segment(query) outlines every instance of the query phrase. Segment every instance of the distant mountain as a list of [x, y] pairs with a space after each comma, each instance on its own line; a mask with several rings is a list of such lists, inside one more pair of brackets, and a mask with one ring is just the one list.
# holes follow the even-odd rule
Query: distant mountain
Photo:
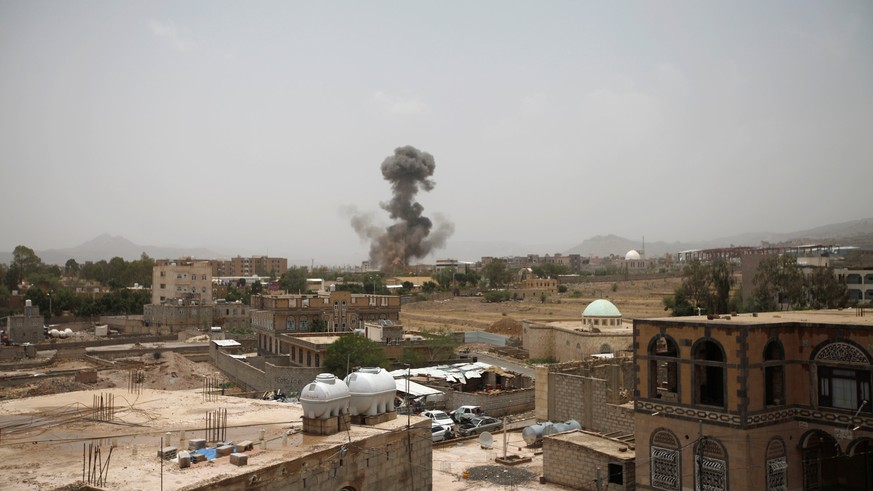
[[[108, 234], [103, 234], [89, 241], [74, 247], [59, 249], [51, 249], [34, 252], [47, 264], [64, 265], [68, 259], [72, 258], [81, 263], [88, 261], [110, 260], [114, 257], [120, 257], [129, 261], [139, 259], [144, 252], [154, 259], [189, 257], [209, 259], [222, 256], [209, 249], [138, 245], [121, 236], [112, 236]], [[0, 253], [0, 263], [10, 264], [12, 257], [12, 252]]]
[[[873, 247], [873, 217], [858, 220], [827, 225], [790, 233], [772, 233], [768, 232], [748, 233], [705, 241], [689, 242], [645, 242], [645, 254], [649, 257], [658, 257], [668, 253], [674, 254], [686, 250], [739, 246], [759, 246], [765, 243], [776, 245], [777, 244], [836, 243], [845, 246]], [[643, 246], [640, 242], [613, 235], [592, 237], [566, 251], [565, 254], [579, 254], [585, 256], [597, 256], [604, 257], [613, 254], [622, 256], [632, 249], [638, 250]]]

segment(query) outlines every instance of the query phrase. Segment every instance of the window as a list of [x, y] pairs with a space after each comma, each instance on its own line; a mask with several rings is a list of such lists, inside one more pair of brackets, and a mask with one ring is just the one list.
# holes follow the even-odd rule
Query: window
[[653, 488], [668, 491], [678, 491], [680, 487], [680, 452], [679, 441], [671, 431], [662, 429], [653, 433], [650, 448], [650, 462], [651, 484]]
[[160, 289], [166, 289], [166, 284], [162, 283], [160, 285]]
[[816, 363], [818, 379], [818, 402], [820, 406], [856, 411], [873, 412], [873, 406], [870, 402], [871, 398], [871, 374], [869, 357], [865, 351], [847, 342], [834, 341], [826, 344], [815, 351], [814, 359]]
[[725, 359], [723, 350], [717, 342], [707, 339], [698, 341], [692, 350], [692, 357], [694, 365], [693, 372], [693, 378], [694, 402], [698, 404], [717, 406], [725, 406], [724, 379], [725, 375], [724, 364]]
[[727, 482], [727, 456], [725, 450], [717, 440], [711, 437], [703, 437], [696, 447], [695, 452], [697, 463], [695, 467], [696, 489], [700, 489], [708, 491], [725, 491], [728, 489]]
[[623, 465], [616, 463], [608, 463], [608, 483], [613, 484], [624, 485], [623, 470]]
[[306, 357], [306, 362], [307, 366], [312, 366], [312, 356], [311, 352], [307, 352]]
[[648, 352], [650, 358], [649, 367], [649, 379], [650, 383], [649, 396], [651, 397], [674, 401], [678, 400], [677, 394], [679, 385], [678, 374], [678, 356], [679, 352], [677, 343], [670, 337], [659, 335], [651, 340]]
[[765, 405], [780, 405], [785, 404], [784, 385], [784, 351], [780, 341], [773, 339], [765, 346], [764, 355], [765, 387]]
[[787, 463], [784, 442], [778, 437], [772, 439], [768, 445], [766, 453], [766, 463], [765, 467], [766, 475], [767, 491], [787, 491]]
[[317, 354], [315, 356], [315, 367], [320, 367], [320, 356], [321, 355]]

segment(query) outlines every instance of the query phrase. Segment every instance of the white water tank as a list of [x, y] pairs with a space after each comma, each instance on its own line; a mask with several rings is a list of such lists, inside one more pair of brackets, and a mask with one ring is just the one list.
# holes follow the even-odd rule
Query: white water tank
[[396, 385], [393, 377], [384, 369], [376, 367], [377, 368], [362, 368], [348, 375], [345, 380], [351, 394], [350, 409], [351, 415], [362, 415], [371, 416], [390, 412], [394, 410], [394, 398], [396, 394]]
[[548, 435], [576, 429], [581, 429], [581, 425], [576, 421], [571, 419], [563, 423], [557, 423], [547, 422], [531, 425], [524, 428], [522, 433], [523, 439], [528, 446], [532, 445], [541, 440], [544, 435]]
[[50, 331], [49, 329], [49, 334], [51, 337], [56, 338], [61, 337], [61, 332], [56, 329], [51, 329]]
[[62, 337], [64, 338], [68, 338], [73, 336], [73, 332], [72, 329], [68, 328], [66, 328], [63, 332]]
[[326, 419], [348, 413], [350, 397], [349, 389], [345, 382], [336, 378], [333, 374], [323, 373], [317, 376], [315, 380], [304, 388], [300, 396], [300, 402], [306, 418], [313, 419]]

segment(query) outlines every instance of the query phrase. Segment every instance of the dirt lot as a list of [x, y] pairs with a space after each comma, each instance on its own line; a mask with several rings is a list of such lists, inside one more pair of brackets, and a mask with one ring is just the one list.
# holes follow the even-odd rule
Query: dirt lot
[[[605, 298], [613, 302], [622, 313], [625, 319], [631, 319], [662, 316], [666, 315], [662, 302], [663, 297], [672, 293], [681, 282], [680, 278], [651, 280], [636, 280], [616, 282], [596, 282], [571, 285], [567, 293], [551, 295], [543, 303], [538, 299], [497, 303], [487, 303], [480, 297], [454, 297], [444, 300], [433, 300], [417, 302], [404, 305], [401, 314], [401, 320], [407, 330], [438, 330], [443, 329], [451, 331], [488, 330], [498, 322], [504, 325], [507, 318], [519, 322], [525, 319], [543, 319], [580, 318], [585, 306], [596, 299]], [[512, 333], [501, 331], [506, 328], [500, 325], [493, 328], [493, 332], [508, 334]]]

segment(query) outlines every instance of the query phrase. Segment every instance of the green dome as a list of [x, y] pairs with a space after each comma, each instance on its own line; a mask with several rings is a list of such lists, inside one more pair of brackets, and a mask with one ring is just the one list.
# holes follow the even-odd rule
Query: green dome
[[613, 303], [604, 299], [598, 299], [589, 304], [583, 311], [583, 317], [621, 317], [621, 313]]

